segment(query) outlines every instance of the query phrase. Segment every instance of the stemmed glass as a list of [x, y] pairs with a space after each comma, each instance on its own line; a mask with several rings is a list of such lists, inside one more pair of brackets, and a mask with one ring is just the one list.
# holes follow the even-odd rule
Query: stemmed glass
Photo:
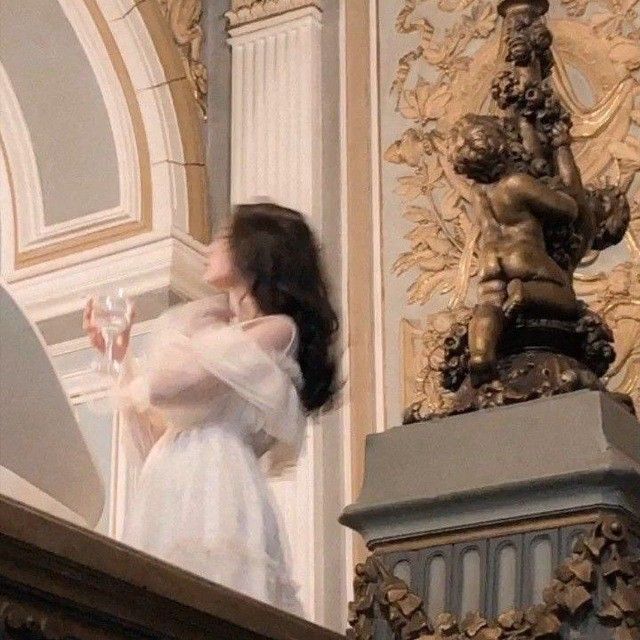
[[119, 288], [101, 293], [93, 297], [93, 321], [100, 330], [104, 339], [105, 345], [104, 354], [95, 361], [92, 368], [99, 374], [108, 377], [116, 377], [120, 371], [120, 363], [115, 360], [113, 352], [117, 338], [127, 327], [130, 320], [132, 306], [123, 289]]

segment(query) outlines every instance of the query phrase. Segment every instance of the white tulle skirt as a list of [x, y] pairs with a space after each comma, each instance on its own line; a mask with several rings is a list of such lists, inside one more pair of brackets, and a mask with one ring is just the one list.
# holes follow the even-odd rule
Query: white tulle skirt
[[296, 587], [290, 578], [281, 529], [267, 482], [253, 451], [234, 426], [211, 425], [178, 432], [167, 432], [152, 449], [139, 475], [136, 491], [125, 520], [123, 542], [205, 578], [292, 613], [302, 616], [302, 608], [296, 594]]

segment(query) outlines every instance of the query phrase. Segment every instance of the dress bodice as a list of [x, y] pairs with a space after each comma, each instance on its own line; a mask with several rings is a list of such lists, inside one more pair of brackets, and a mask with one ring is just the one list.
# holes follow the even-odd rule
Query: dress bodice
[[229, 323], [220, 319], [223, 309], [215, 298], [189, 304], [169, 312], [159, 319], [146, 358], [136, 362], [129, 362], [120, 387], [120, 397], [140, 416], [153, 413], [164, 421], [164, 431], [181, 431], [186, 429], [217, 426], [235, 431], [244, 438], [260, 430], [287, 444], [297, 446], [301, 439], [306, 421], [298, 393], [302, 380], [300, 370], [295, 358], [298, 344], [296, 324], [287, 316], [264, 316], [245, 323]]

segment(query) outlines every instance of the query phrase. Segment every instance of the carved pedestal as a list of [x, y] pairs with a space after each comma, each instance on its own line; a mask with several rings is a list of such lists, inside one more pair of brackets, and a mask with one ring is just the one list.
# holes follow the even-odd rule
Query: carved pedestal
[[[584, 391], [392, 429], [369, 437], [366, 452], [365, 482], [359, 500], [345, 510], [340, 521], [362, 534], [375, 556], [365, 566], [358, 566], [352, 620], [358, 638], [367, 638], [372, 617], [377, 619], [370, 628], [376, 640], [394, 637], [383, 617], [390, 618], [401, 638], [512, 638], [507, 629], [530, 624], [517, 638], [569, 638], [573, 626], [591, 640], [639, 637], [640, 581], [635, 555], [639, 548], [637, 532], [640, 525], [640, 423], [618, 403], [598, 392]], [[527, 608], [544, 600], [547, 608], [526, 612]], [[480, 612], [483, 616], [466, 618], [468, 612]], [[407, 584], [411, 593], [405, 593], [399, 578]], [[561, 563], [570, 556], [570, 562], [560, 570]], [[526, 610], [503, 616], [514, 609]], [[579, 541], [592, 541], [585, 547]]]

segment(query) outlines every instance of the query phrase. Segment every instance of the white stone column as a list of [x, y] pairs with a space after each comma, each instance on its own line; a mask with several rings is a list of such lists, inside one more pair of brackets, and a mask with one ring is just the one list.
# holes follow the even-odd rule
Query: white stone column
[[300, 210], [316, 219], [320, 218], [321, 160], [322, 153], [321, 54], [321, 12], [316, 3], [294, 2], [290, 0], [248, 3], [238, 0], [239, 8], [227, 14], [232, 25], [229, 32], [232, 51], [232, 106], [231, 199], [234, 204], [260, 196], [267, 196], [279, 203]]
[[[231, 177], [231, 202], [236, 205], [262, 196], [305, 213], [317, 233], [321, 234], [322, 192], [321, 9], [319, 2], [299, 0], [233, 0], [233, 10], [227, 13], [232, 54]], [[308, 617], [322, 624], [322, 546], [321, 524], [323, 509], [322, 488], [317, 481], [316, 457], [321, 450], [321, 435], [317, 426], [310, 422], [304, 451], [297, 464], [272, 475], [271, 484], [283, 518], [291, 551], [294, 578], [300, 586], [300, 596]]]

